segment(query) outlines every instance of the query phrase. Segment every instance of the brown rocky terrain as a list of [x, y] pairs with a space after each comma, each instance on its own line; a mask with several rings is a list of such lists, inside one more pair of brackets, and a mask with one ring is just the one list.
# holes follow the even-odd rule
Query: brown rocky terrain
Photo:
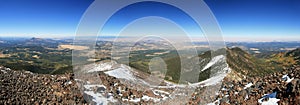
[[[300, 68], [299, 66], [295, 66], [284, 70], [280, 72], [272, 73], [265, 76], [259, 77], [248, 77], [241, 80], [241, 81], [225, 78], [222, 83], [223, 83], [222, 89], [220, 91], [216, 102], [214, 103], [220, 103], [221, 105], [240, 104], [244, 105], [249, 104], [255, 105], [262, 104], [258, 102], [264, 95], [269, 94], [276, 92], [277, 94], [274, 96], [280, 101], [276, 102], [280, 105], [299, 105], [300, 103]], [[286, 75], [290, 79], [285, 79]], [[268, 101], [267, 97], [264, 101]]]
[[[36, 74], [26, 71], [15, 71], [4, 67], [0, 67], [0, 78], [1, 92], [0, 103], [3, 104], [86, 104], [93, 101], [85, 101], [83, 97], [85, 96], [87, 100], [92, 100], [93, 98], [86, 94], [82, 95], [72, 74], [58, 75]], [[300, 105], [300, 66], [296, 66], [283, 70], [283, 71], [270, 74], [260, 77], [247, 77], [240, 80], [233, 80], [229, 78], [225, 78], [222, 83], [222, 87], [217, 96], [213, 104], [230, 105], [230, 104], [257, 105], [262, 104], [258, 101], [266, 94], [270, 94], [277, 91], [276, 98], [280, 100], [276, 103], [280, 105]], [[119, 104], [121, 103], [126, 104], [154, 104], [155, 100], [152, 99], [161, 99], [163, 95], [167, 96], [168, 94], [155, 92], [150, 90], [136, 90], [128, 85], [120, 83], [120, 80], [100, 72], [99, 76], [105, 88], [98, 87], [93, 89], [94, 92], [101, 91], [101, 89], [108, 90], [108, 94], [112, 94], [113, 98], [117, 99]], [[199, 104], [202, 100], [199, 95], [199, 91], [195, 91], [188, 104]], [[174, 100], [164, 102], [164, 104], [175, 102]], [[289, 77], [289, 79], [282, 79], [285, 75]], [[266, 101], [269, 99], [267, 98], [262, 101]], [[171, 90], [163, 90], [167, 92]], [[150, 96], [148, 97], [143, 97], [144, 96]]]
[[86, 102], [83, 97], [83, 96], [78, 89], [78, 88], [71, 74], [57, 75], [40, 74], [36, 74], [26, 71], [15, 71], [1, 66], [0, 69], [0, 104], [26, 104], [31, 105], [48, 104], [52, 105], [57, 104], [86, 104]]

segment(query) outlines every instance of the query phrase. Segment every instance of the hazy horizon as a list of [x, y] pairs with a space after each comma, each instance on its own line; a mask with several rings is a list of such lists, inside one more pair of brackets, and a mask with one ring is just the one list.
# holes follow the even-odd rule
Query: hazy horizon
[[[222, 31], [224, 40], [227, 41], [300, 41], [300, 12], [300, 1], [290, 0], [263, 1], [255, 0], [228, 0], [224, 1], [220, 0], [205, 0], [205, 2], [211, 10], [219, 24]], [[57, 1], [47, 0], [43, 1], [31, 0], [24, 1], [20, 0], [6, 0], [0, 2], [0, 11], [3, 16], [0, 20], [0, 37], [27, 37], [52, 38], [75, 37], [78, 25], [87, 8], [93, 3], [93, 0], [78, 0], [70, 2], [68, 1]], [[169, 18], [174, 18], [176, 23], [181, 23], [182, 27], [185, 27], [193, 32], [195, 27], [193, 29], [193, 22], [188, 18], [190, 17], [184, 15], [179, 11], [166, 6], [159, 7], [165, 11], [169, 11], [169, 14], [164, 14], [164, 12], [158, 12], [157, 16], [169, 15]], [[125, 23], [130, 20], [122, 18], [122, 14], [117, 14], [109, 20], [107, 26], [105, 34], [109, 36], [115, 36], [116, 30], [121, 27], [123, 23]], [[137, 10], [127, 9], [120, 9], [120, 12], [127, 12], [134, 17], [149, 13], [152, 13], [152, 9]], [[203, 33], [192, 33], [191, 38], [199, 39], [197, 35], [199, 35], [204, 38]], [[162, 25], [168, 28], [168, 20]], [[149, 8], [158, 7], [154, 4], [149, 6]], [[176, 19], [179, 16], [185, 20]], [[115, 23], [114, 20], [117, 20], [119, 24]]]
[[[225, 43], [226, 42], [300, 42], [300, 38], [296, 37], [290, 38], [283, 38], [279, 37], [275, 38], [269, 38], [267, 37], [255, 39], [256, 38], [242, 37], [223, 37]], [[74, 36], [58, 36], [60, 37], [54, 36], [41, 36], [43, 37], [37, 36], [0, 36], [0, 40], [2, 38], [24, 38], [28, 39], [33, 38], [37, 38], [54, 39], [73, 39], [75, 38], [75, 34]], [[113, 40], [115, 38], [130, 38], [134, 36], [110, 36], [106, 35], [108, 36], [98, 36], [98, 38], [103, 38], [107, 40], [108, 39]], [[207, 39], [202, 37], [188, 37], [192, 40], [190, 41], [199, 42], [207, 42]], [[88, 37], [96, 37], [94, 36], [85, 36]], [[180, 40], [180, 37], [176, 38]]]

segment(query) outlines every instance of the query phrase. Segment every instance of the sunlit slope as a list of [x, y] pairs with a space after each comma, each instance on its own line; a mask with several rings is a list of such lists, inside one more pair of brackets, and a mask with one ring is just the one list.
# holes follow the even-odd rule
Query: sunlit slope
[[[224, 56], [220, 55], [216, 55], [213, 57], [211, 57], [211, 52], [209, 51], [199, 54], [199, 63], [197, 67], [192, 67], [188, 70], [183, 69], [183, 72], [182, 69], [181, 60], [177, 53], [171, 51], [171, 53], [159, 56], [163, 58], [166, 64], [168, 70], [166, 74], [165, 79], [173, 82], [185, 81], [190, 82], [197, 82], [202, 81], [211, 77], [221, 71], [227, 71], [222, 69], [224, 69], [228, 68], [228, 67], [235, 72], [246, 76], [261, 76], [267, 74], [272, 73], [281, 69], [282, 67], [276, 63], [272, 62], [271, 63], [269, 59], [263, 59], [257, 58], [239, 48], [235, 47], [237, 48], [226, 49], [226, 59]], [[135, 68], [138, 70], [144, 71], [150, 73], [148, 66], [149, 61], [150, 58], [146, 59], [132, 60], [131, 59], [130, 66]], [[141, 55], [137, 55], [140, 57], [143, 57], [142, 53]], [[132, 59], [138, 59], [133, 56]], [[227, 61], [225, 62], [221, 62], [225, 60]], [[192, 59], [190, 60], [194, 59], [196, 58], [190, 58]], [[188, 64], [190, 63], [186, 64], [184, 65], [190, 65]], [[194, 78], [197, 77], [199, 78]]]
[[235, 72], [240, 73], [243, 75], [250, 76], [259, 76], [274, 72], [275, 71], [280, 70], [280, 66], [279, 68], [275, 63], [269, 62], [268, 63], [266, 59], [260, 59], [253, 56], [248, 53], [237, 47], [229, 49], [227, 49], [227, 57], [226, 55], [227, 62], [230, 68], [235, 71]]

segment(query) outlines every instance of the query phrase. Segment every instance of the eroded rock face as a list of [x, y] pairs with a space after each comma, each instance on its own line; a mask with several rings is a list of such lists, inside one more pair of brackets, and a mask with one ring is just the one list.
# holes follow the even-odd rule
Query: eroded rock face
[[58, 75], [36, 74], [26, 71], [18, 71], [10, 70], [9, 68], [1, 67], [0, 68], [0, 104], [32, 104], [30, 105], [37, 104], [86, 104], [81, 93], [80, 92], [77, 88], [76, 82], [72, 79], [72, 74]]

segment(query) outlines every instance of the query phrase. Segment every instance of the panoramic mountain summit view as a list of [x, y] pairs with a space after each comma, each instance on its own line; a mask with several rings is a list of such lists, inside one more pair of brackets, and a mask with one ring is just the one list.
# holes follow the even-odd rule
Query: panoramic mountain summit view
[[157, 104], [168, 105], [300, 105], [300, 0], [192, 0], [188, 1], [178, 0], [51, 0], [1, 0], [0, 8], [0, 104], [22, 104], [35, 105], [44, 104], [55, 105], [59, 104], [84, 105], [149, 105]]

